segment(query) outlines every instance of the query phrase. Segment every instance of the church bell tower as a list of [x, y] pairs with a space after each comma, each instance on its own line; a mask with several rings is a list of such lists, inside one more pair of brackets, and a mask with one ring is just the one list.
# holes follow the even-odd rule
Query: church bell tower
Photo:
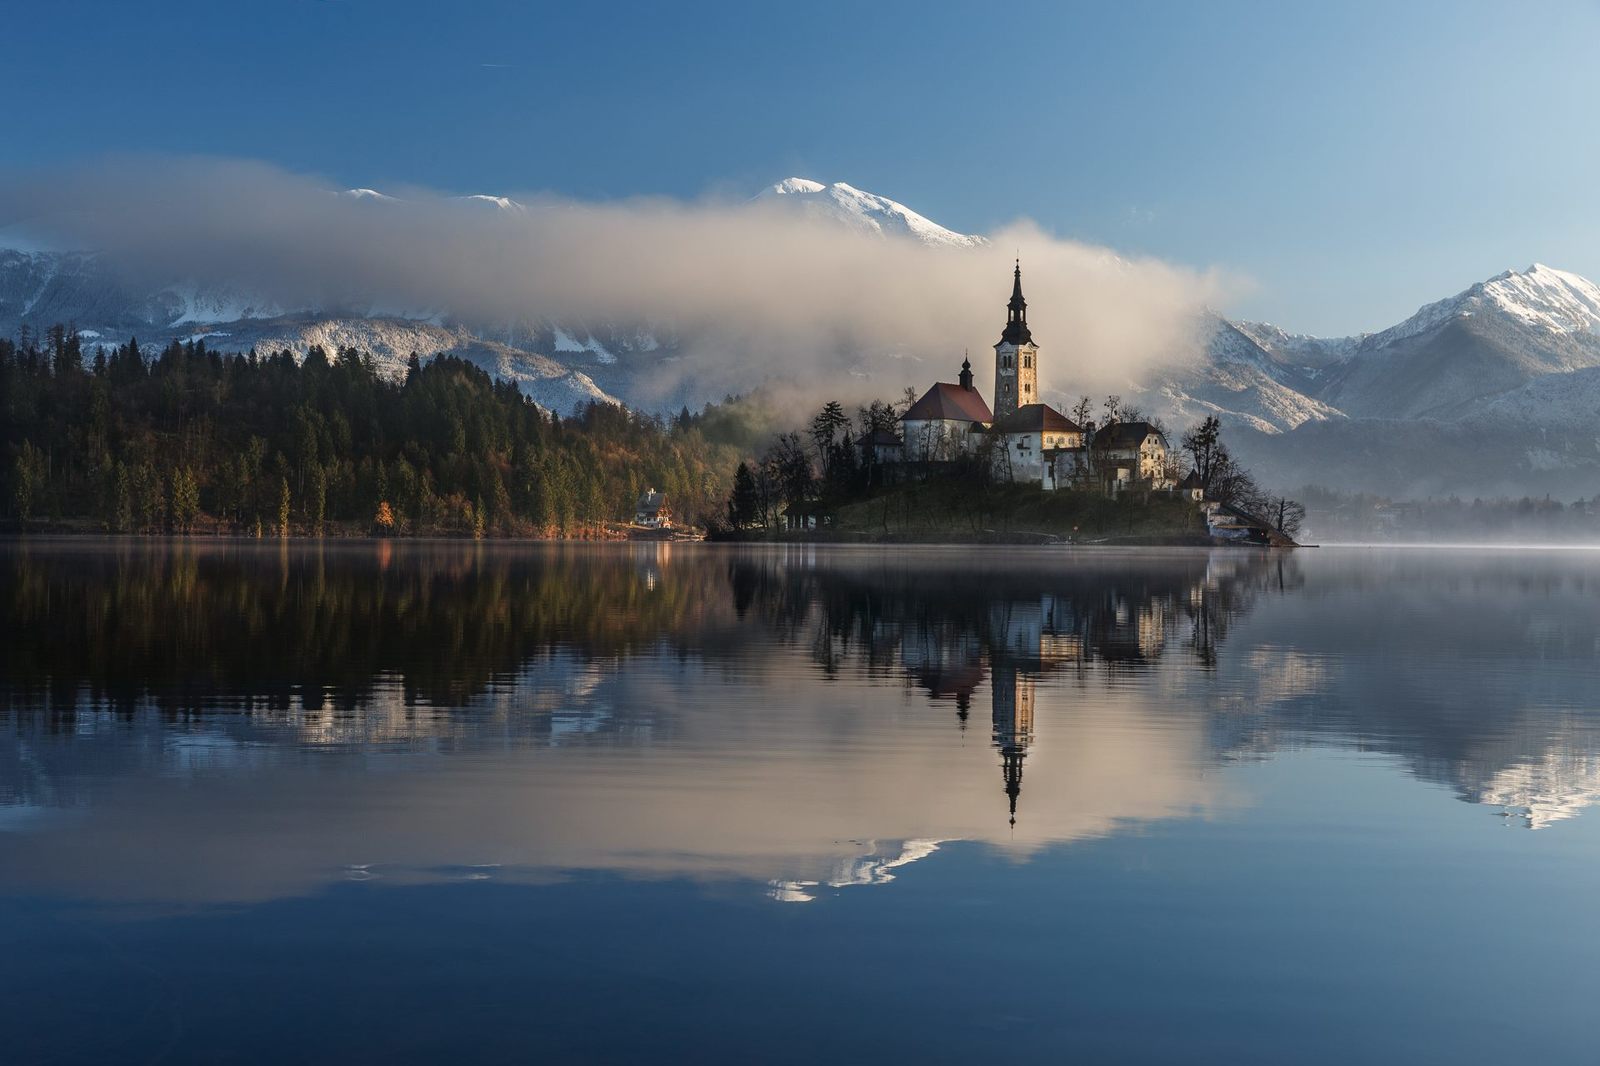
[[1021, 290], [1020, 259], [1015, 267], [1013, 292], [1008, 305], [1007, 322], [1000, 341], [995, 346], [995, 384], [993, 412], [996, 421], [1014, 412], [1021, 406], [1040, 402], [1038, 391], [1037, 370], [1038, 347], [1034, 343], [1026, 320], [1026, 303]]

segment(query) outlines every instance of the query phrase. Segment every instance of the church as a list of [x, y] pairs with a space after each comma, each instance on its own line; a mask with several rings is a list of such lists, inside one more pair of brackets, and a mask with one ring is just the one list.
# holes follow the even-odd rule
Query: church
[[[1147, 423], [1116, 423], [1094, 433], [1042, 401], [1039, 390], [1039, 348], [1029, 327], [1019, 259], [1015, 266], [1006, 323], [995, 347], [993, 409], [975, 386], [970, 359], [964, 359], [957, 382], [937, 382], [901, 416], [900, 459], [907, 464], [948, 462], [977, 453], [987, 443], [1000, 480], [1034, 483], [1047, 490], [1101, 483], [1112, 491], [1138, 483], [1155, 488], [1168, 488], [1169, 447], [1160, 431]], [[1094, 434], [1088, 444], [1116, 462], [1093, 464], [1101, 472], [1092, 476], [1085, 435]], [[1128, 442], [1133, 440], [1132, 461], [1122, 461]]]

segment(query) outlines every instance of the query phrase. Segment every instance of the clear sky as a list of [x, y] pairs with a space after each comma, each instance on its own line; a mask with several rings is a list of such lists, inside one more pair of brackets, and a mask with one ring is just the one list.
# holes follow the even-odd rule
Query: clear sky
[[1041, 4], [525, 3], [316, 0], [101, 3], [0, 0], [8, 101], [0, 111], [0, 159], [23, 165], [86, 162], [128, 150], [260, 158], [346, 186], [424, 185], [455, 193], [548, 191], [585, 198], [744, 194], [792, 173], [890, 195], [951, 228], [973, 233], [1025, 215], [1055, 234], [1246, 275], [1254, 285], [1227, 310], [1323, 335], [1380, 328], [1487, 275], [1539, 261], [1600, 278], [1600, 5], [1593, 3], [1045, 3]]

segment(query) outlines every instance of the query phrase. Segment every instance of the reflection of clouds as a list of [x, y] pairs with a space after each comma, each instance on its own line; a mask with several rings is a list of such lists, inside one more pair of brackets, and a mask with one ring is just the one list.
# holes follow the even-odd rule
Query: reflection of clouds
[[[816, 898], [815, 891], [821, 887], [840, 889], [854, 886], [887, 884], [895, 879], [895, 871], [902, 867], [923, 859], [935, 852], [943, 841], [935, 840], [914, 840], [899, 843], [892, 858], [871, 854], [841, 861], [826, 881], [772, 881], [769, 886], [769, 897], [780, 902], [811, 902]], [[874, 842], [871, 847], [879, 847]]]
[[[304, 893], [339, 877], [380, 877], [388, 884], [490, 878], [527, 884], [587, 869], [640, 878], [734, 879], [768, 885], [773, 899], [807, 901], [826, 888], [887, 883], [946, 841], [978, 841], [1022, 862], [1044, 846], [1111, 835], [1132, 826], [1227, 809], [1235, 800], [1214, 768], [1232, 758], [1316, 741], [1396, 753], [1414, 776], [1447, 783], [1464, 799], [1504, 807], [1535, 828], [1569, 817], [1600, 796], [1600, 727], [1591, 728], [1597, 585], [1529, 574], [1515, 559], [1465, 580], [1448, 564], [1369, 570], [1331, 552], [1302, 568], [1266, 568], [1257, 553], [1178, 554], [1097, 569], [1073, 555], [1045, 580], [1033, 569], [975, 576], [945, 563], [948, 586], [872, 552], [829, 555], [808, 547], [773, 554], [780, 565], [727, 575], [749, 597], [736, 640], [687, 622], [651, 643], [608, 640], [605, 653], [578, 643], [538, 642], [452, 699], [448, 676], [424, 691], [395, 672], [374, 674], [355, 703], [316, 691], [241, 696], [215, 712], [174, 719], [155, 702], [109, 710], [82, 690], [68, 730], [22, 715], [0, 743], [0, 885], [116, 898], [191, 901], [255, 900]], [[685, 550], [655, 570], [654, 598], [671, 598], [686, 577], [715, 590], [703, 564], [731, 557]]]
[[1274, 644], [1245, 650], [1221, 671], [1216, 684], [1208, 680], [1198, 686], [1192, 676], [1179, 675], [1175, 678], [1184, 691], [1192, 695], [1203, 695], [1210, 706], [1225, 714], [1270, 712], [1279, 707], [1312, 697], [1325, 690], [1329, 680], [1328, 664], [1322, 656]]
[[[703, 672], [640, 668], [609, 670], [594, 695], [614, 707], [650, 707], [674, 728], [641, 744], [516, 745], [500, 750], [395, 752], [378, 764], [361, 751], [280, 748], [280, 760], [245, 773], [172, 776], [135, 771], [104, 775], [85, 816], [41, 834], [9, 834], [0, 843], [0, 880], [11, 886], [43, 886], [88, 896], [199, 901], [256, 900], [312, 891], [332, 874], [428, 880], [456, 870], [499, 864], [496, 880], [549, 879], [564, 870], [598, 870], [645, 878], [733, 879], [796, 886], [881, 884], [945, 839], [987, 842], [1021, 859], [1047, 844], [1104, 835], [1133, 822], [1192, 815], [1221, 803], [1197, 722], [1168, 722], [1148, 713], [1135, 693], [1109, 694], [1084, 707], [1067, 688], [1040, 684], [1023, 810], [1014, 831], [1008, 826], [997, 758], [986, 743], [961, 744], [949, 718], [930, 712], [925, 697], [879, 684], [734, 683], [708, 690]], [[911, 841], [881, 853], [851, 840]]]

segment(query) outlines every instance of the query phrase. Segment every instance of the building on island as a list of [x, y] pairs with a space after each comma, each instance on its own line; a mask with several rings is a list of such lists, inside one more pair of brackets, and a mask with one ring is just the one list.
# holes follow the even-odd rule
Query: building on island
[[1074, 463], [1083, 448], [1084, 432], [1077, 424], [1045, 403], [1030, 403], [993, 422], [992, 431], [999, 447], [995, 460], [1003, 476], [1018, 482], [1038, 482], [1042, 488], [1052, 490], [1069, 484], [1070, 480], [1058, 481], [1058, 470], [1063, 462]]
[[929, 462], [953, 460], [974, 450], [993, 420], [988, 404], [974, 386], [970, 362], [964, 359], [957, 383], [937, 382], [902, 415], [903, 460], [909, 462]]
[[1026, 317], [1026, 301], [1022, 294], [1020, 264], [1020, 259], [1015, 266], [1013, 292], [1009, 301], [1007, 322], [1000, 341], [996, 343], [994, 413], [996, 418], [1003, 418], [1017, 411], [1020, 406], [1038, 403], [1038, 347], [1033, 341]]
[[889, 479], [915, 475], [918, 467], [986, 454], [992, 462], [995, 477], [1004, 481], [1036, 484], [1046, 490], [1077, 488], [1115, 493], [1129, 489], [1181, 491], [1198, 501], [1192, 481], [1178, 486], [1176, 456], [1160, 428], [1145, 420], [1117, 421], [1101, 427], [1081, 426], [1039, 398], [1040, 349], [1030, 329], [1019, 261], [1015, 264], [1006, 322], [995, 350], [993, 409], [976, 388], [970, 359], [963, 360], [957, 382], [936, 382], [901, 416], [899, 436], [882, 429], [858, 440], [863, 463], [886, 470]]
[[1091, 445], [1094, 454], [1092, 458], [1104, 486], [1112, 492], [1135, 486], [1168, 491], [1176, 487], [1176, 461], [1165, 436], [1159, 428], [1146, 421], [1127, 421], [1108, 424], [1095, 433]]

